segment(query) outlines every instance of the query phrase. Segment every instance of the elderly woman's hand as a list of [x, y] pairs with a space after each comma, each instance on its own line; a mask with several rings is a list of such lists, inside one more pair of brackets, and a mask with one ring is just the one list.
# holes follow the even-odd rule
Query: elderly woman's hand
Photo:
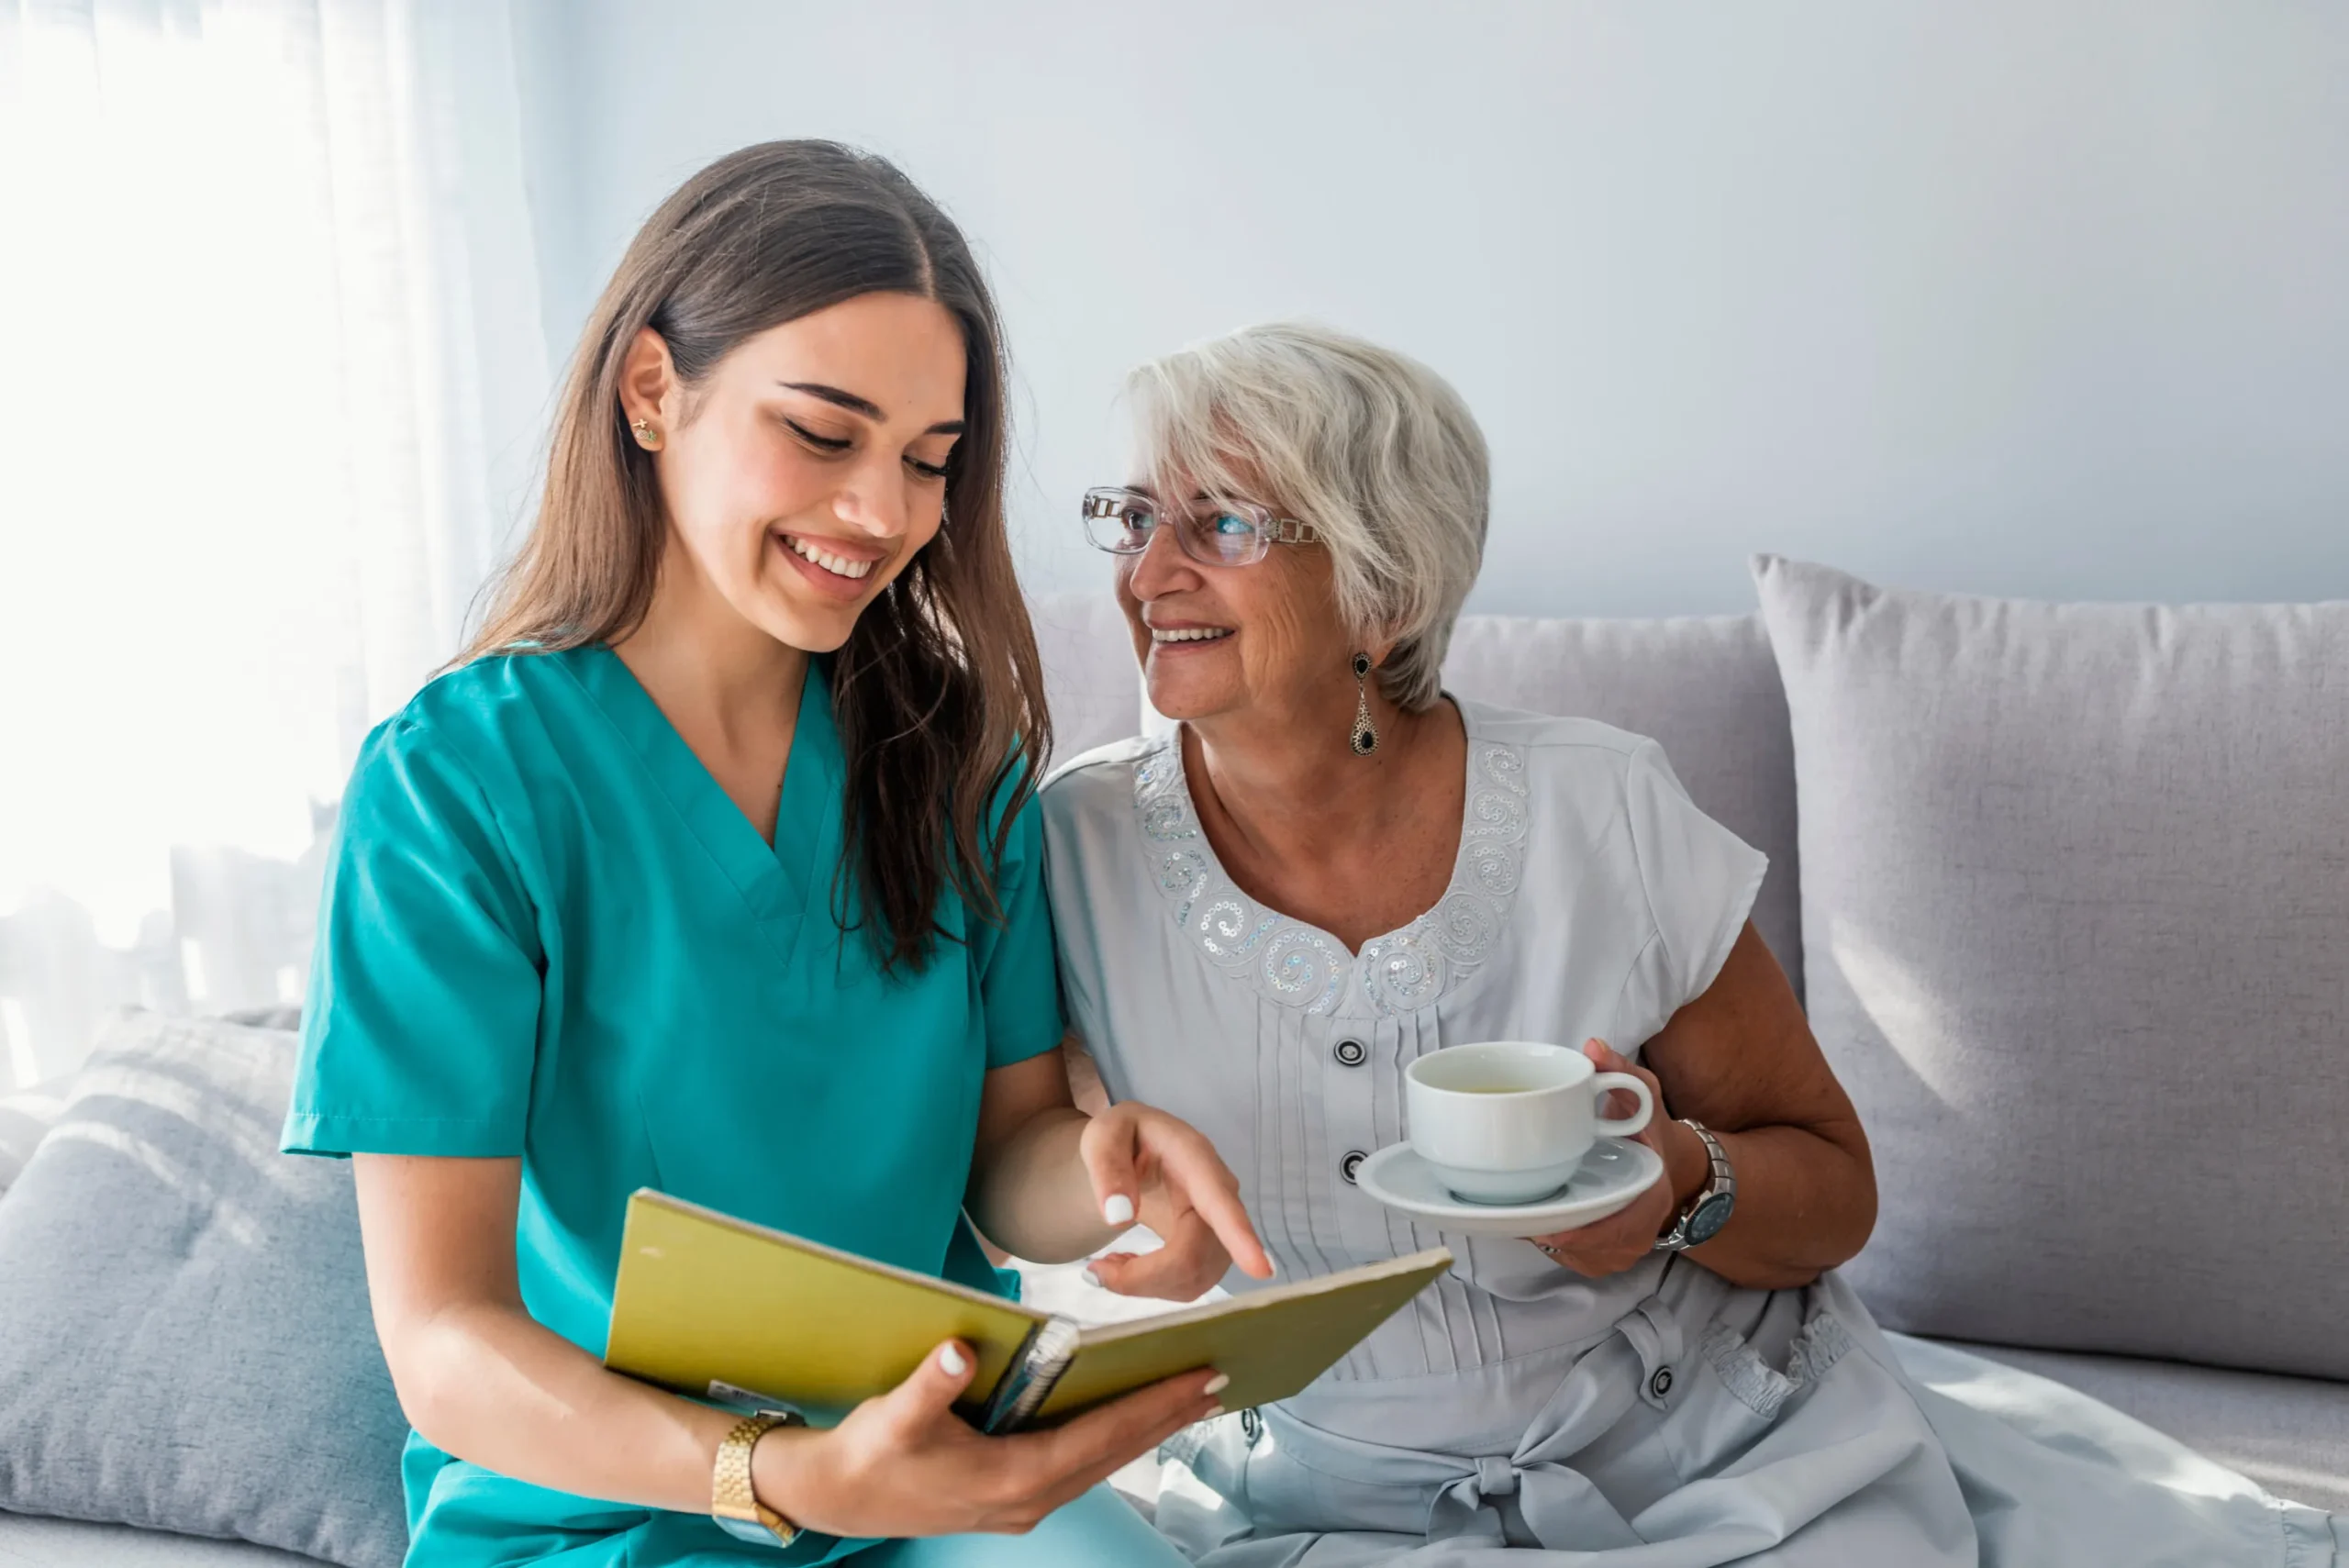
[[[1667, 1173], [1621, 1211], [1582, 1228], [1527, 1239], [1557, 1262], [1585, 1276], [1601, 1279], [1625, 1271], [1649, 1256], [1658, 1237], [1669, 1229], [1679, 1207], [1679, 1178], [1683, 1173], [1709, 1168], [1708, 1156], [1695, 1132], [1664, 1114], [1664, 1094], [1655, 1074], [1628, 1060], [1595, 1038], [1583, 1048], [1598, 1070], [1631, 1073], [1646, 1083], [1657, 1110], [1636, 1138], [1664, 1157]], [[1615, 1089], [1599, 1109], [1601, 1115], [1627, 1115], [1637, 1108], [1633, 1095]]]
[[1110, 1253], [1094, 1260], [1087, 1271], [1105, 1287], [1120, 1295], [1192, 1301], [1219, 1282], [1234, 1263], [1252, 1277], [1268, 1279], [1275, 1271], [1240, 1201], [1238, 1182], [1204, 1135], [1176, 1117], [1143, 1105], [1124, 1101], [1095, 1114], [1079, 1147], [1106, 1216], [1140, 1221], [1163, 1240], [1163, 1248], [1146, 1253]]

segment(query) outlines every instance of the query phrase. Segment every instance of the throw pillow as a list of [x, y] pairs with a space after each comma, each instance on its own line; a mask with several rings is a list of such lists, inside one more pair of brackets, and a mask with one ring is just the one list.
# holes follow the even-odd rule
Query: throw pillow
[[1798, 785], [1804, 953], [1809, 1017], [1870, 1133], [1882, 1200], [1874, 1240], [1846, 1273], [1887, 1327], [1936, 1336], [2349, 1378], [2349, 1345], [2339, 1330], [2349, 1175], [2340, 1154], [2349, 1097], [2349, 604], [2177, 607], [2016, 603], [1882, 589], [1821, 568], [1764, 557], [1754, 571], [1791, 712]]
[[0, 1193], [6, 1192], [28, 1161], [33, 1151], [61, 1111], [72, 1084], [71, 1073], [33, 1088], [0, 1098]]
[[296, 1050], [292, 1033], [130, 1012], [113, 1022], [74, 1084], [72, 1098], [0, 1206], [0, 1509], [245, 1540], [358, 1568], [399, 1568], [406, 1545], [398, 1463], [406, 1431], [371, 1323], [348, 1164], [280, 1155], [275, 1149]]

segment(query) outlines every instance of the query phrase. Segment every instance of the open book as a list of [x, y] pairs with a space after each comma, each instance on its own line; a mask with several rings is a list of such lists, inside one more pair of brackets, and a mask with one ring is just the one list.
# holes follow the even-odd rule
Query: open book
[[1212, 1365], [1232, 1380], [1221, 1401], [1234, 1410], [1294, 1396], [1451, 1264], [1452, 1254], [1441, 1249], [1135, 1321], [1092, 1328], [1017, 1303], [757, 1226], [647, 1189], [630, 1198], [605, 1360], [610, 1369], [703, 1399], [796, 1408], [820, 1424], [898, 1385], [943, 1340], [961, 1338], [976, 1351], [977, 1365], [963, 1412], [981, 1429], [995, 1432], [1049, 1423], [1183, 1372]]

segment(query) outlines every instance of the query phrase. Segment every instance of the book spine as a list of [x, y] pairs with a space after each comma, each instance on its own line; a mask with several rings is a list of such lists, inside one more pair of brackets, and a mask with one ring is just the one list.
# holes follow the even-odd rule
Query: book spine
[[1073, 1361], [1082, 1333], [1078, 1324], [1067, 1318], [1054, 1318], [1037, 1327], [1027, 1338], [987, 1402], [979, 1429], [991, 1435], [1018, 1430], [1035, 1415]]

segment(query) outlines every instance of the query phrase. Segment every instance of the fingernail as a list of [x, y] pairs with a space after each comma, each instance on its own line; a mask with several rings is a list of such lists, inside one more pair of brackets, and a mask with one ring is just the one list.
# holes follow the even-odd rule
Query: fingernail
[[1221, 1393], [1230, 1386], [1231, 1381], [1229, 1375], [1218, 1373], [1201, 1390], [1203, 1396], [1214, 1396]]
[[964, 1358], [953, 1345], [948, 1345], [941, 1349], [939, 1359], [941, 1369], [951, 1376], [962, 1376], [968, 1369], [968, 1364]]
[[1081, 1277], [1086, 1284], [1097, 1288], [1106, 1288], [1101, 1279], [1094, 1268], [1087, 1266], [1082, 1271]]
[[1103, 1203], [1103, 1215], [1105, 1222], [1116, 1226], [1130, 1226], [1135, 1218], [1135, 1210], [1131, 1200], [1122, 1193], [1111, 1196]]
[[1219, 1418], [1227, 1413], [1225, 1407], [1219, 1403], [1210, 1407], [1200, 1419], [1205, 1420], [1213, 1420]]

